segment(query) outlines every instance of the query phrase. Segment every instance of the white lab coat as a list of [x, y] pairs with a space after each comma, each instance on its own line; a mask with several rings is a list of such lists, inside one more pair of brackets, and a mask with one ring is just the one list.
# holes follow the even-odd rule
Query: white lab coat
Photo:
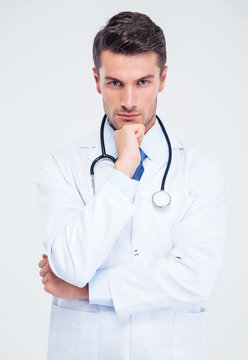
[[93, 160], [101, 153], [98, 131], [86, 140], [45, 157], [40, 163], [36, 179], [38, 190], [42, 238], [54, 274], [69, 282], [82, 287], [89, 282], [98, 269], [106, 270], [109, 278], [114, 307], [90, 304], [88, 300], [64, 300], [53, 297], [51, 313], [48, 353], [48, 360], [180, 360], [205, 360], [204, 327], [206, 309], [202, 304], [213, 294], [222, 261], [226, 226], [226, 205], [225, 184], [222, 172], [217, 162], [194, 148], [185, 146], [171, 136], [173, 154], [171, 167], [166, 182], [166, 188], [173, 200], [168, 208], [156, 208], [152, 202], [152, 194], [160, 189], [168, 154], [165, 139], [161, 142], [156, 161], [144, 163], [145, 171], [139, 183], [133, 203], [108, 181], [113, 169], [113, 164], [105, 161], [95, 166], [96, 196], [93, 196], [89, 169]]

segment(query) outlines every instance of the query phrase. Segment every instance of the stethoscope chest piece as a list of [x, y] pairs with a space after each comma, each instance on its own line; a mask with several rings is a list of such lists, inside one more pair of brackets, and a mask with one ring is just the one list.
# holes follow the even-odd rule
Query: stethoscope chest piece
[[155, 206], [160, 207], [160, 208], [168, 206], [171, 202], [171, 198], [169, 194], [163, 190], [162, 190], [155, 192], [152, 197], [152, 200]]

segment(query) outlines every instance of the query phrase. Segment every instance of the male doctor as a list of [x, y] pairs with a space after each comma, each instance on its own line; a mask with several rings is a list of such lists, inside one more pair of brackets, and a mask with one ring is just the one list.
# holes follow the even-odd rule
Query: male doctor
[[95, 195], [91, 186], [90, 167], [93, 160], [101, 154], [99, 129], [87, 139], [45, 156], [39, 164], [36, 176], [43, 244], [46, 252], [39, 264], [44, 290], [52, 294], [51, 315], [48, 350], [48, 360], [187, 360], [205, 360], [204, 327], [206, 308], [202, 305], [213, 294], [222, 262], [225, 236], [226, 203], [225, 186], [223, 175], [216, 161], [194, 148], [186, 146], [171, 136], [172, 160], [165, 186], [171, 197], [171, 203], [163, 208], [155, 206], [152, 201], [153, 194], [159, 190], [168, 159], [168, 146], [156, 116], [157, 94], [163, 90], [167, 74], [165, 41], [163, 31], [146, 15], [133, 12], [122, 12], [112, 17], [94, 39], [93, 51], [94, 65], [93, 71], [98, 93], [102, 95], [104, 110], [107, 116], [104, 128], [104, 139], [107, 153], [117, 159], [114, 164], [105, 160], [98, 163], [95, 169]]

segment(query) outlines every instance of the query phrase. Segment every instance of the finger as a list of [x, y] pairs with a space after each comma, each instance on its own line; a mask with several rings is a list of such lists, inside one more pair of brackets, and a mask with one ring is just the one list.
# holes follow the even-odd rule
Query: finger
[[140, 133], [144, 133], [145, 129], [145, 126], [142, 124], [126, 124], [128, 125], [124, 125], [123, 128], [127, 131], [131, 131], [135, 133], [136, 135]]
[[45, 284], [49, 281], [51, 281], [55, 279], [56, 279], [56, 277], [53, 273], [49, 271], [42, 279], [42, 283]]
[[39, 267], [43, 267], [48, 263], [48, 259], [43, 259], [39, 261], [38, 265]]
[[46, 254], [42, 254], [43, 259], [44, 258], [48, 258]]
[[49, 264], [46, 265], [41, 269], [39, 273], [41, 277], [42, 276], [43, 277], [44, 276], [50, 271], [51, 271]]
[[144, 136], [144, 134], [142, 133], [138, 133], [140, 134], [135, 134], [136, 136], [136, 138], [138, 142], [139, 146], [140, 146], [143, 140]]
[[145, 126], [143, 124], [139, 124], [139, 128], [138, 126], [135, 130], [135, 134], [138, 138], [138, 136], [142, 136], [143, 138], [145, 130]]
[[49, 272], [42, 278], [42, 282], [44, 285], [49, 281], [53, 280], [53, 277], [51, 273]]
[[47, 274], [42, 278], [42, 282], [41, 280], [42, 284], [44, 284], [44, 286], [47, 282], [48, 281]]
[[40, 260], [40, 262], [38, 264], [39, 267], [41, 268], [45, 266], [48, 262], [48, 259], [44, 259]]

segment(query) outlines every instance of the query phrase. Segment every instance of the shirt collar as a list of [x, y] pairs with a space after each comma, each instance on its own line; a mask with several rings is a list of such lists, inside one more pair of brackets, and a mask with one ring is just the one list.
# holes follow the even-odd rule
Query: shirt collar
[[[152, 127], [148, 130], [143, 139], [140, 148], [143, 150], [150, 160], [155, 161], [155, 160], [160, 144], [163, 135], [159, 124], [157, 118], [156, 118], [155, 122]], [[111, 155], [117, 158], [117, 152], [115, 144], [114, 135], [114, 130], [109, 123], [108, 118], [105, 123], [104, 130], [104, 134], [106, 153]]]

